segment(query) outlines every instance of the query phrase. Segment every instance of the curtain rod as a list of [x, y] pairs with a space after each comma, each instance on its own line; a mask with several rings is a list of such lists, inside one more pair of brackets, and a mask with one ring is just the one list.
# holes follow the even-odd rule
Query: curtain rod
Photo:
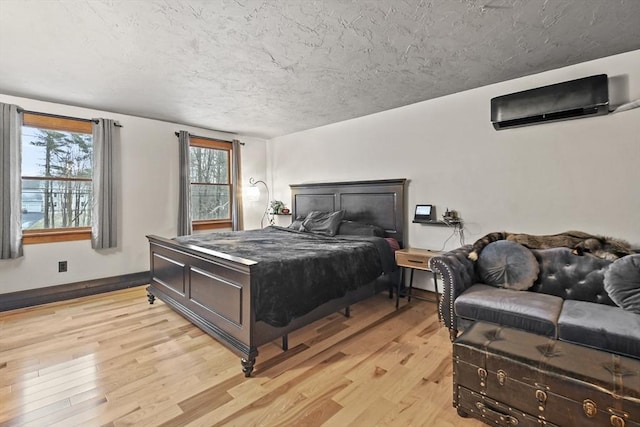
[[[88, 122], [98, 123], [98, 119], [87, 119], [74, 117], [55, 114], [32, 111], [26, 110], [19, 108], [18, 111], [24, 113], [49, 117], [68, 119], [72, 120]], [[124, 127], [118, 123], [113, 123], [117, 127]]]
[[[188, 133], [190, 137], [194, 137], [198, 138], [214, 140], [233, 143], [233, 140], [229, 141], [229, 140], [220, 139], [207, 137], [198, 136], [190, 133]], [[175, 133], [176, 137], [178, 137], [179, 136], [179, 132], [177, 130]], [[243, 142], [239, 142], [241, 143], [239, 144], [244, 146], [246, 144]]]

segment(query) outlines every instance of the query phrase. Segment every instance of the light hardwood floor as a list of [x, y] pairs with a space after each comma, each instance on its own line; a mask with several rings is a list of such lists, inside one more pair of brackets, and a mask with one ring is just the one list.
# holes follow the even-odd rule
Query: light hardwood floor
[[261, 347], [253, 377], [245, 380], [238, 357], [160, 302], [148, 305], [144, 287], [132, 289], [0, 313], [0, 426], [126, 426], [211, 426], [222, 425], [255, 426], [483, 426], [480, 422], [458, 417], [451, 404], [452, 394], [451, 345], [446, 329], [438, 324], [434, 302], [413, 300], [396, 311], [394, 302], [382, 294], [352, 306], [350, 319], [337, 312], [290, 335], [288, 352], [281, 352], [279, 340]]

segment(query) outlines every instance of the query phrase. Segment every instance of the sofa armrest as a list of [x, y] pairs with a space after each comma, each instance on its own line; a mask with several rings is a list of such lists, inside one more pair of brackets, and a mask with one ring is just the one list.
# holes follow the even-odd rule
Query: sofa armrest
[[452, 340], [457, 334], [458, 330], [456, 317], [454, 311], [454, 303], [456, 298], [463, 292], [475, 283], [475, 263], [467, 258], [472, 249], [472, 245], [466, 245], [430, 259], [429, 265], [431, 270], [442, 277], [442, 294], [438, 309], [442, 320], [447, 328], [449, 328]]

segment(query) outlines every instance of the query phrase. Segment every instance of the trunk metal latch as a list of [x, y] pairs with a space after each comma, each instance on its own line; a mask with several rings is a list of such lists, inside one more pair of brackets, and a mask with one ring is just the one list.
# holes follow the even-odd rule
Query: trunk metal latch
[[477, 373], [479, 377], [480, 381], [480, 385], [481, 387], [485, 387], [486, 384], [487, 372], [484, 368], [478, 368]]
[[589, 399], [585, 399], [583, 402], [583, 410], [586, 416], [591, 418], [595, 416], [597, 413], [597, 405], [593, 401]]
[[538, 407], [539, 411], [544, 411], [545, 409], [545, 405], [547, 398], [547, 394], [545, 391], [538, 389], [535, 394], [539, 406]]
[[502, 370], [498, 370], [496, 374], [497, 375], [497, 379], [500, 385], [503, 386], [504, 386], [505, 383], [507, 378], [507, 374], [506, 372]]

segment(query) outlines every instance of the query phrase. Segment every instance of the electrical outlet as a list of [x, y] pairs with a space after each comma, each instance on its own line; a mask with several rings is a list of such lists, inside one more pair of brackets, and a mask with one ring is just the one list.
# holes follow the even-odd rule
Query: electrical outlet
[[67, 272], [67, 261], [59, 261], [58, 266], [58, 271], [61, 272]]

